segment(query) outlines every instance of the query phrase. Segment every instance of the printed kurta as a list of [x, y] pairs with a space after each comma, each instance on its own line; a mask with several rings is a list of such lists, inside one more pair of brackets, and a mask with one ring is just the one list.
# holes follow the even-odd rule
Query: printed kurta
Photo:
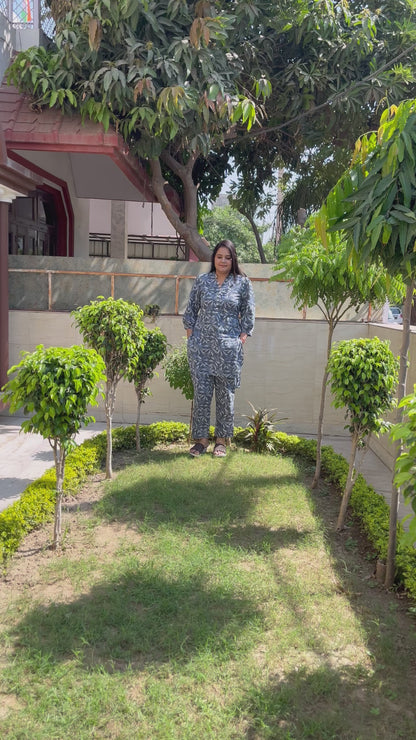
[[210, 272], [196, 278], [183, 319], [184, 327], [193, 331], [188, 340], [188, 357], [191, 373], [195, 377], [209, 374], [227, 379], [229, 385], [237, 388], [240, 384], [241, 369], [243, 361], [243, 347], [240, 338], [241, 332], [251, 336], [254, 325], [254, 298], [251, 284], [248, 277], [228, 275], [222, 285], [218, 284], [215, 272]]

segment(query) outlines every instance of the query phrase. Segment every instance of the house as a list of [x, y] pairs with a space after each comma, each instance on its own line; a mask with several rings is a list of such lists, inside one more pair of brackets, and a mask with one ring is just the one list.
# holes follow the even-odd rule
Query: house
[[[109, 257], [123, 260], [131, 258], [186, 260], [189, 255], [183, 243], [177, 236], [155, 200], [146, 171], [128, 152], [120, 135], [92, 122], [81, 123], [80, 115], [64, 116], [58, 111], [51, 109], [40, 111], [24, 96], [4, 82], [4, 75], [14, 52], [45, 43], [55, 30], [53, 22], [42, 0], [0, 0], [0, 84], [0, 143], [0, 387], [5, 382], [9, 359], [8, 321], [10, 302], [10, 283], [8, 279], [8, 255], [71, 258]], [[32, 279], [32, 286], [26, 281], [23, 291], [28, 298], [37, 291], [36, 280]], [[171, 189], [170, 196], [180, 206], [176, 193]], [[15, 285], [15, 292], [21, 295], [23, 290]]]
[[[91, 122], [82, 123], [76, 114], [64, 116], [54, 109], [39, 111], [16, 90], [4, 84], [0, 86], [0, 387], [5, 383], [8, 366], [19, 361], [21, 350], [32, 351], [37, 345], [66, 346], [81, 341], [71, 319], [70, 310], [100, 295], [133, 300], [142, 306], [156, 302], [161, 308], [158, 324], [172, 345], [183, 341], [182, 315], [194, 277], [208, 267], [191, 259], [155, 201], [145, 169], [128, 152], [120, 135]], [[270, 265], [252, 264], [243, 267], [253, 282], [256, 301], [256, 330], [245, 348], [245, 368], [236, 403], [236, 422], [243, 423], [251, 403], [257, 408], [277, 409], [279, 416], [287, 417], [284, 431], [313, 435], [317, 427], [322, 377], [326, 359], [327, 326], [317, 308], [308, 309], [304, 317], [293, 307], [287, 282], [268, 282], [273, 270]], [[15, 51], [44, 43], [46, 35], [52, 36], [55, 29], [42, 0], [0, 0], [0, 82]], [[142, 419], [144, 423], [168, 418], [189, 421], [189, 404], [178, 392], [172, 391], [162, 376], [152, 380], [152, 396], [146, 403]], [[360, 312], [351, 311], [336, 329], [336, 339], [376, 335], [390, 339], [394, 353], [399, 352], [401, 328], [367, 323], [366, 307]], [[136, 396], [127, 382], [118, 388], [114, 420], [130, 424], [136, 420]], [[325, 430], [327, 434], [344, 434], [344, 414], [327, 404]], [[391, 465], [391, 452], [385, 444], [379, 455]], [[168, 196], [181, 208], [176, 194], [172, 190]], [[94, 416], [104, 418], [102, 407]], [[416, 380], [413, 369], [409, 384]]]

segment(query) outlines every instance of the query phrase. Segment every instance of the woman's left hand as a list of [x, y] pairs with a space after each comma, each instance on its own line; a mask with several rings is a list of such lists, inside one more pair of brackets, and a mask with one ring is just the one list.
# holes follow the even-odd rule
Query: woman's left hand
[[241, 333], [240, 335], [240, 339], [243, 345], [244, 344], [245, 344], [248, 335], [245, 333]]

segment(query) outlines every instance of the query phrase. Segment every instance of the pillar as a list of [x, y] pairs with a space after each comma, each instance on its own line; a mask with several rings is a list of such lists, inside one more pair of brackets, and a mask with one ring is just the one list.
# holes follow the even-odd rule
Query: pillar
[[128, 230], [127, 223], [127, 201], [111, 201], [111, 238], [110, 255], [112, 258], [123, 259], [127, 259]]
[[[9, 345], [8, 318], [9, 308], [8, 285], [8, 201], [1, 200], [2, 196], [0, 191], [0, 386], [1, 388], [7, 380], [7, 372], [9, 365]], [[0, 401], [0, 409], [3, 408]]]

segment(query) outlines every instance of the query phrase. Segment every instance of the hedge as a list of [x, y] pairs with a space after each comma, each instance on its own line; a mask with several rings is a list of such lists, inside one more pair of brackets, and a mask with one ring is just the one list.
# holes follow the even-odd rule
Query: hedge
[[[0, 562], [5, 560], [17, 550], [25, 535], [41, 524], [53, 518], [55, 505], [56, 483], [55, 467], [45, 472], [43, 476], [28, 486], [17, 501], [0, 513]], [[88, 477], [93, 473], [101, 469], [105, 461], [106, 451], [106, 432], [103, 432], [85, 441], [68, 454], [65, 464], [64, 492], [70, 495], [76, 495]], [[171, 422], [160, 422], [147, 426], [141, 427], [141, 446], [150, 448], [158, 444], [169, 444], [186, 439], [188, 434], [188, 425]], [[115, 428], [113, 432], [113, 450], [135, 448], [135, 426], [131, 427]]]
[[[350, 500], [350, 508], [359, 521], [362, 528], [375, 552], [376, 557], [381, 560], [385, 559], [387, 554], [389, 531], [389, 507], [383, 496], [376, 492], [373, 487], [368, 484], [360, 473], [355, 481]], [[400, 541], [400, 536], [403, 532], [402, 523], [398, 523], [398, 544], [396, 558], [396, 585], [404, 587], [412, 599], [416, 599], [416, 550], [412, 547], [404, 546]], [[321, 476], [333, 484], [338, 492], [342, 497], [348, 472], [348, 463], [342, 455], [336, 454], [330, 446], [322, 446], [322, 463]], [[283, 454], [297, 456], [312, 463], [316, 462], [316, 441], [304, 439], [277, 431], [276, 435], [279, 451]]]
[[[53, 517], [55, 501], [55, 472], [53, 467], [40, 478], [26, 488], [19, 500], [0, 513], [0, 560], [4, 561], [15, 552], [27, 533]], [[389, 523], [389, 508], [383, 497], [368, 484], [360, 473], [354, 485], [350, 501], [350, 508], [359, 521], [378, 559], [383, 560], [387, 554]], [[76, 495], [89, 475], [101, 469], [105, 461], [106, 449], [106, 433], [103, 432], [85, 441], [67, 456], [65, 470], [64, 489], [67, 494]], [[161, 444], [167, 445], [188, 439], [189, 428], [186, 424], [174, 422], [159, 422], [140, 427], [141, 446], [146, 449]], [[404, 587], [412, 598], [416, 600], [416, 549], [402, 545], [399, 538], [403, 527], [398, 524], [399, 541], [396, 559], [396, 584]], [[293, 456], [314, 464], [316, 459], [316, 441], [276, 431], [275, 436], [278, 454]], [[349, 465], [342, 455], [336, 454], [330, 446], [322, 446], [322, 477], [333, 485], [341, 496], [344, 489]], [[134, 449], [136, 444], [136, 433], [135, 426], [117, 428], [113, 429], [113, 450]], [[244, 428], [235, 428], [234, 441], [240, 445], [244, 444]], [[210, 429], [210, 437], [215, 430]]]

